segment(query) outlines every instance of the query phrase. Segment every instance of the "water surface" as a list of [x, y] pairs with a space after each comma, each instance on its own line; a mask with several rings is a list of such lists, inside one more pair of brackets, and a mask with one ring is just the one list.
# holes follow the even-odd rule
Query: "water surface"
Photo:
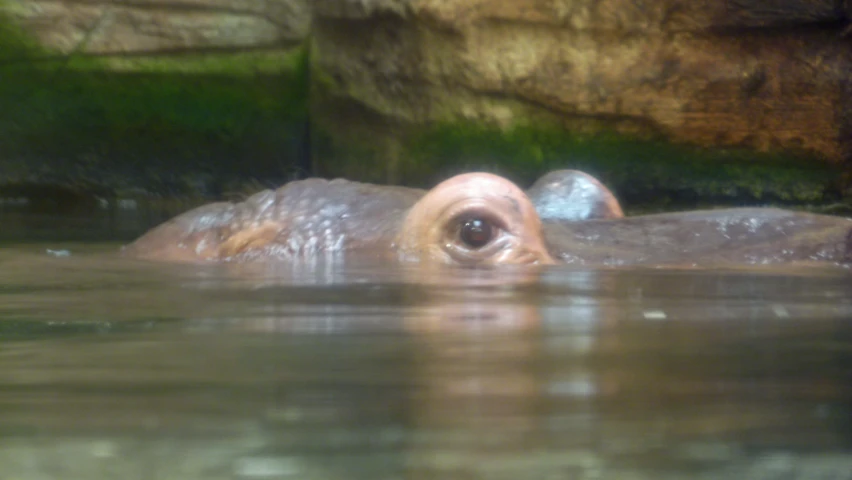
[[120, 243], [5, 243], [0, 250], [0, 479], [497, 479], [852, 478], [852, 273], [844, 269], [698, 270], [553, 268], [536, 272], [522, 270], [430, 272], [384, 265], [325, 263], [294, 265], [208, 266], [162, 265], [126, 260], [113, 255]]

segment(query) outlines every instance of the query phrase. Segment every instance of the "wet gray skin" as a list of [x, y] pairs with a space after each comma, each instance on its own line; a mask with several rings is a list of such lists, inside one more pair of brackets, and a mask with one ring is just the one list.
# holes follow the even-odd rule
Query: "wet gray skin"
[[811, 263], [821, 264], [852, 265], [852, 219], [771, 208], [735, 208], [634, 216], [614, 221], [592, 220], [569, 223], [550, 222], [544, 225], [545, 241], [557, 262], [590, 265], [648, 265], [721, 266]]
[[844, 265], [852, 264], [852, 219], [767, 208], [743, 208], [670, 213], [623, 218], [614, 195], [592, 177], [576, 171], [558, 171], [545, 176], [526, 194], [505, 179], [487, 174], [469, 174], [453, 178], [428, 191], [337, 180], [308, 179], [289, 183], [274, 191], [265, 190], [240, 203], [217, 203], [203, 206], [179, 216], [154, 229], [123, 250], [126, 256], [169, 261], [289, 261], [321, 257], [360, 256], [467, 265], [536, 264], [715, 266], [809, 263]]
[[556, 170], [543, 176], [531, 186], [527, 193], [536, 208], [540, 218], [545, 221], [549, 220], [572, 221], [595, 219], [611, 219], [624, 217], [622, 209], [615, 195], [596, 178], [586, 173], [574, 170]]
[[[264, 190], [237, 204], [221, 202], [202, 206], [179, 216], [152, 230], [123, 250], [127, 256], [167, 261], [240, 260], [275, 258], [290, 260], [347, 253], [375, 257], [396, 257], [396, 240], [406, 213], [427, 194], [426, 190], [395, 186], [382, 186], [337, 179], [331, 181], [313, 178], [289, 183], [276, 190]], [[591, 218], [615, 218], [623, 215], [613, 193], [591, 176], [579, 171], [566, 169], [548, 173], [532, 186], [528, 193], [536, 209], [548, 218], [569, 221]], [[556, 208], [571, 205], [560, 213]]]

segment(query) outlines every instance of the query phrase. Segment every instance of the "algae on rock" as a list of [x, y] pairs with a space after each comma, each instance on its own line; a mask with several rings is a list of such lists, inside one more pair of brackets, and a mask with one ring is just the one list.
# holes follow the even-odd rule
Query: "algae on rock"
[[169, 195], [220, 195], [247, 182], [280, 183], [307, 165], [307, 61], [305, 47], [299, 38], [268, 48], [241, 47], [226, 50], [148, 51], [113, 52], [103, 56], [87, 53], [84, 44], [63, 51], [43, 45], [7, 15], [0, 17], [0, 146], [0, 183], [8, 185], [25, 182], [54, 183], [91, 188], [104, 185], [116, 192], [141, 191]]
[[[666, 206], [730, 203], [832, 204], [852, 182], [852, 79], [852, 50], [837, 37], [850, 13], [831, 0], [815, 0], [767, 10], [755, 2], [698, 2], [666, 0], [639, 7], [630, 0], [527, 1], [405, 0], [240, 0], [170, 0], [166, 2], [55, 2], [48, 0], [0, 0], [0, 165], [0, 184], [47, 183], [118, 192], [143, 191], [171, 195], [227, 196], [228, 191], [276, 185], [296, 175], [345, 176], [356, 180], [429, 186], [449, 174], [471, 168], [495, 170], [525, 184], [553, 168], [581, 168], [601, 177], [629, 204]], [[827, 30], [812, 28], [814, 21], [830, 26]]]

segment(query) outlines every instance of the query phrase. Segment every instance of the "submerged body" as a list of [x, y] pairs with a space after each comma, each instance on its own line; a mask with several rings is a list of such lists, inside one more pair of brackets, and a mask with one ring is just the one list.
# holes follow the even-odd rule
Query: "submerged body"
[[263, 191], [240, 203], [217, 203], [199, 207], [151, 230], [123, 251], [132, 257], [171, 261], [237, 261], [270, 260], [296, 261], [302, 259], [359, 255], [387, 259], [465, 265], [572, 263], [590, 265], [662, 265], [707, 266], [809, 262], [852, 264], [852, 219], [767, 208], [746, 208], [659, 214], [624, 218], [614, 196], [602, 184], [580, 172], [562, 171], [547, 175], [530, 190], [529, 195], [504, 178], [486, 173], [463, 174], [445, 181], [428, 192], [401, 187], [379, 186], [343, 180], [310, 179], [292, 182], [276, 190]]
[[558, 261], [571, 264], [718, 266], [811, 263], [852, 264], [852, 219], [772, 208], [734, 208], [644, 215], [613, 221], [591, 220], [573, 223], [550, 223], [543, 228], [546, 242]]

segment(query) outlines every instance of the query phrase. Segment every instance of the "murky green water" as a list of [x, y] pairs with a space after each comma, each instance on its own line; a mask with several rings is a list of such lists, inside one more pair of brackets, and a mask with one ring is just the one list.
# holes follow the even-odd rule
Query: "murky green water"
[[852, 272], [845, 270], [770, 271], [584, 270], [556, 268], [536, 274], [520, 271], [471, 271], [434, 275], [418, 270], [359, 264], [338, 265], [195, 267], [138, 263], [112, 256], [118, 243], [53, 243], [4, 244], [0, 250], [0, 479], [372, 479], [793, 479], [852, 479]]

